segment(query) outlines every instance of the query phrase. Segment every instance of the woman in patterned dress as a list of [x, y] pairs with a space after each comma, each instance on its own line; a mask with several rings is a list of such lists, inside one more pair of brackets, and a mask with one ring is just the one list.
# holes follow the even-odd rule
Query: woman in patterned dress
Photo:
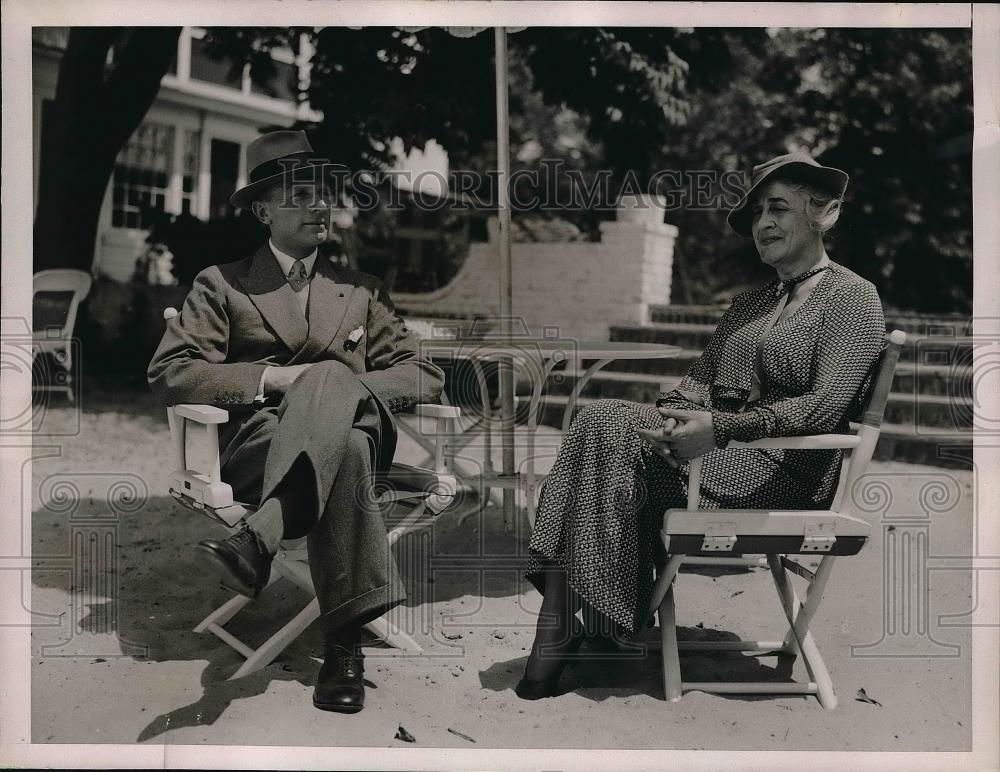
[[[675, 390], [660, 395], [655, 406], [603, 399], [579, 412], [565, 437], [542, 492], [530, 545], [529, 579], [544, 595], [533, 646], [516, 693], [527, 700], [553, 696], [566, 659], [584, 638], [574, 615], [581, 607], [623, 636], [632, 636], [644, 622], [652, 590], [654, 561], [663, 559], [658, 533], [664, 510], [687, 502], [685, 461], [704, 455], [700, 508], [828, 508], [836, 492], [841, 463], [840, 450], [725, 449], [730, 441], [844, 431], [882, 347], [885, 328], [880, 298], [871, 283], [827, 257], [822, 237], [837, 221], [848, 178], [844, 171], [821, 166], [805, 153], [780, 156], [754, 168], [751, 186], [727, 219], [734, 231], [753, 239], [762, 261], [776, 270], [776, 279], [736, 296], [702, 353]], [[637, 435], [637, 429], [662, 431], [662, 440], [650, 442]]]

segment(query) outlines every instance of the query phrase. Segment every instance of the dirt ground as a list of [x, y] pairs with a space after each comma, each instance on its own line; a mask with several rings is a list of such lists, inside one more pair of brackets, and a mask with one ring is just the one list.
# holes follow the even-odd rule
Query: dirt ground
[[[968, 615], [976, 604], [969, 571], [937, 570], [907, 585], [914, 614], [902, 612], [889, 591], [887, 534], [909, 534], [906, 546], [934, 555], [970, 555], [973, 535], [973, 473], [890, 463], [876, 464], [866, 501], [875, 536], [860, 555], [839, 560], [813, 631], [836, 685], [840, 706], [825, 712], [813, 697], [735, 697], [693, 692], [674, 705], [663, 700], [659, 656], [656, 652], [618, 662], [584, 662], [566, 671], [562, 697], [534, 702], [521, 701], [511, 690], [523, 671], [540, 597], [518, 574], [528, 542], [525, 523], [505, 528], [496, 506], [463, 521], [446, 512], [431, 532], [400, 541], [396, 555], [411, 597], [401, 612], [427, 653], [413, 657], [372, 646], [367, 661], [368, 696], [364, 712], [351, 716], [318, 711], [310, 704], [322, 639], [311, 628], [267, 668], [239, 680], [228, 681], [242, 657], [213, 636], [191, 632], [197, 622], [228, 596], [199, 576], [192, 559], [192, 544], [220, 530], [202, 516], [178, 506], [167, 494], [170, 449], [165, 418], [147, 397], [131, 395], [91, 398], [80, 411], [54, 398], [39, 427], [33, 468], [32, 544], [35, 561], [30, 605], [36, 616], [31, 674], [32, 742], [484, 748], [552, 748], [959, 751], [971, 749], [971, 659]], [[682, 571], [677, 588], [680, 636], [782, 638], [784, 620], [766, 569]], [[298, 589], [280, 583], [228, 625], [233, 634], [255, 643], [308, 600]], [[684, 680], [708, 680], [730, 673], [761, 679], [787, 679], [787, 663], [741, 656], [683, 658]], [[420, 461], [416, 444], [403, 437], [397, 458]], [[401, 725], [414, 738], [412, 745], [395, 738]], [[796, 661], [792, 675], [803, 678], [803, 666]], [[879, 704], [857, 700], [859, 689]]]

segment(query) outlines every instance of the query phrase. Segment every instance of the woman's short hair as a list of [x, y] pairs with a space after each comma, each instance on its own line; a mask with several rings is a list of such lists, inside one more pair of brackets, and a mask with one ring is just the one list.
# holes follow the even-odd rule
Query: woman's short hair
[[788, 181], [787, 184], [792, 188], [806, 194], [807, 198], [805, 210], [808, 224], [811, 230], [820, 234], [824, 234], [833, 228], [840, 217], [843, 200], [831, 193], [806, 183]]

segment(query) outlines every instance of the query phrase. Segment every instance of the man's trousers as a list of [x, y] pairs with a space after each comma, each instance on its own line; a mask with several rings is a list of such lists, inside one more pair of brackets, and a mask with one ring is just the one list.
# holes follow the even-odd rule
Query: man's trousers
[[379, 616], [406, 597], [388, 542], [384, 522], [374, 494], [375, 475], [391, 465], [396, 436], [392, 415], [343, 363], [328, 361], [314, 364], [295, 381], [278, 406], [261, 408], [237, 427], [227, 426], [222, 436], [222, 478], [233, 487], [236, 500], [256, 505], [278, 491], [286, 504], [290, 498], [295, 505], [284, 509], [284, 537], [290, 539], [306, 535], [310, 568], [320, 607], [323, 629], [330, 632], [346, 624], [361, 624]]

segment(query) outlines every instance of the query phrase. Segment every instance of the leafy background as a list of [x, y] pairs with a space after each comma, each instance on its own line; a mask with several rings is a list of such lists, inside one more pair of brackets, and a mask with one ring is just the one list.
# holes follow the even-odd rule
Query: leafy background
[[[829, 237], [832, 257], [879, 283], [886, 305], [902, 310], [971, 312], [971, 211], [972, 77], [969, 29], [656, 29], [530, 28], [510, 35], [512, 152], [516, 168], [535, 169], [545, 159], [557, 159], [589, 179], [604, 168], [619, 182], [631, 171], [642, 181], [659, 170], [745, 170], [765, 159], [790, 150], [808, 150], [822, 162], [848, 170], [852, 178], [842, 226]], [[329, 28], [318, 32], [309, 99], [327, 118], [312, 133], [330, 156], [354, 167], [386, 164], [388, 139], [399, 135], [407, 148], [435, 139], [448, 149], [453, 168], [493, 169], [495, 148], [492, 34], [460, 39], [434, 27], [416, 32], [380, 28]], [[750, 243], [728, 232], [722, 209], [707, 211], [681, 208], [666, 215], [681, 230], [675, 256], [674, 301], [721, 302], [764, 275]], [[564, 233], [569, 222], [585, 237], [596, 237], [596, 223], [609, 214], [586, 210], [521, 213], [520, 238], [547, 238], [539, 222], [558, 220], [549, 227]], [[231, 47], [226, 52], [237, 60], [247, 57]]]
[[[971, 313], [971, 216], [972, 74], [970, 29], [832, 29], [528, 28], [509, 35], [511, 135], [514, 170], [540, 169], [557, 160], [587, 183], [604, 170], [620, 185], [632, 174], [641, 182], [660, 170], [709, 171], [746, 170], [769, 157], [795, 149], [810, 150], [819, 161], [846, 169], [852, 176], [843, 222], [829, 238], [832, 257], [875, 281], [889, 310]], [[400, 137], [406, 150], [434, 139], [448, 150], [452, 169], [491, 170], [496, 166], [493, 41], [491, 32], [460, 38], [440, 28], [227, 28], [208, 29], [208, 50], [238, 73], [247, 62], [258, 87], [279, 91], [270, 50], [308, 37], [315, 51], [307, 97], [325, 116], [321, 123], [304, 125], [322, 155], [356, 169], [388, 166], [392, 138]], [[101, 201], [118, 151], [144, 116], [175, 51], [179, 28], [76, 28], [70, 31], [52, 111], [54, 131], [43, 137], [35, 231], [35, 267], [90, 267]], [[666, 214], [680, 229], [675, 255], [672, 302], [722, 302], [764, 275], [750, 243], [727, 231], [724, 209], [681, 207]], [[261, 235], [249, 223], [165, 223], [183, 280], [205, 264], [241, 256], [233, 251]], [[594, 206], [516, 213], [515, 237], [528, 240], [596, 238], [598, 222], [612, 214]], [[394, 221], [384, 210], [363, 216], [342, 241], [348, 257], [363, 267], [392, 275], [400, 259], [386, 248]], [[441, 224], [446, 237], [427, 280], [437, 287], [457, 269], [469, 239], [483, 236], [481, 217], [468, 226], [446, 211]]]

